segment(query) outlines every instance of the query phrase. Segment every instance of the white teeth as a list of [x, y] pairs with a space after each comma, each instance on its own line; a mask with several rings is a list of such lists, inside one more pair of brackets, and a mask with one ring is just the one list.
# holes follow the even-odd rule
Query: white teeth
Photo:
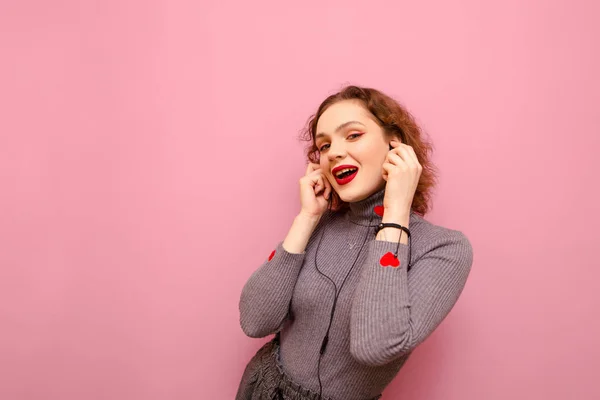
[[348, 171], [353, 171], [357, 169], [355, 168], [347, 168], [342, 170], [341, 170], [337, 172], [336, 171], [336, 176], [338, 177], [342, 174]]

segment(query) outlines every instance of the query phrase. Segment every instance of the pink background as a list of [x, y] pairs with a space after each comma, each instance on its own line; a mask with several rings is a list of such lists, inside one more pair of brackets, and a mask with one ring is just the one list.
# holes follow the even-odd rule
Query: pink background
[[435, 161], [443, 173], [429, 221], [463, 231], [473, 242], [475, 263], [467, 287], [453, 312], [418, 350], [384, 394], [384, 398], [420, 400], [600, 399], [599, 263], [591, 257], [598, 246], [600, 78], [598, 1], [502, 1], [340, 2], [304, 1], [300, 7], [287, 2], [113, 1], [2, 1], [0, 7], [0, 399], [120, 399], [232, 399], [247, 361], [264, 341], [245, 337], [239, 326], [238, 301], [242, 285], [284, 236], [299, 208], [297, 182], [306, 167], [297, 133], [322, 99], [348, 82], [382, 89], [409, 107], [435, 142]]

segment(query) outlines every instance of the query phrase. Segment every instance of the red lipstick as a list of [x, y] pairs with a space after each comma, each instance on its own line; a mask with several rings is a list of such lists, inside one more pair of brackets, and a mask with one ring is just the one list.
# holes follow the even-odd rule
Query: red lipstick
[[[340, 185], [344, 185], [352, 181], [356, 176], [358, 171], [358, 167], [351, 165], [341, 165], [333, 168], [332, 173], [336, 181]], [[344, 172], [339, 178], [337, 175], [338, 172], [345, 169], [351, 170]]]

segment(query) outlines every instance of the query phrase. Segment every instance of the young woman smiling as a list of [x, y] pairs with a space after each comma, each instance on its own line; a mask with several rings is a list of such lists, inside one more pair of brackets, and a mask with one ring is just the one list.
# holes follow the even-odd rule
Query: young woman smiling
[[349, 86], [324, 100], [308, 124], [304, 138], [310, 142], [306, 173], [300, 180], [300, 209], [286, 237], [278, 243], [265, 261], [251, 276], [243, 288], [239, 304], [241, 326], [246, 335], [258, 339], [275, 333], [274, 338], [261, 347], [245, 368], [235, 399], [357, 400], [379, 399], [415, 348], [435, 330], [452, 309], [464, 287], [473, 262], [473, 252], [469, 239], [460, 231], [435, 225], [424, 219], [436, 179], [435, 168], [429, 160], [431, 149], [411, 115], [392, 98], [375, 89]]

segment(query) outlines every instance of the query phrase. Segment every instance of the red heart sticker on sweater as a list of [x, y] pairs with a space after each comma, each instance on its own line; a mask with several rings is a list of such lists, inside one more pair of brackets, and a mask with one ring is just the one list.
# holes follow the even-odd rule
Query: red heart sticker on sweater
[[383, 256], [381, 257], [380, 262], [381, 266], [385, 267], [388, 266], [395, 268], [399, 267], [400, 263], [399, 259], [395, 257], [393, 253], [392, 252], [388, 252]]
[[276, 252], [274, 249], [268, 258], [268, 261], [271, 261], [274, 256]]
[[384, 213], [384, 207], [380, 205], [378, 205], [374, 207], [374, 212], [378, 215], [382, 217]]

